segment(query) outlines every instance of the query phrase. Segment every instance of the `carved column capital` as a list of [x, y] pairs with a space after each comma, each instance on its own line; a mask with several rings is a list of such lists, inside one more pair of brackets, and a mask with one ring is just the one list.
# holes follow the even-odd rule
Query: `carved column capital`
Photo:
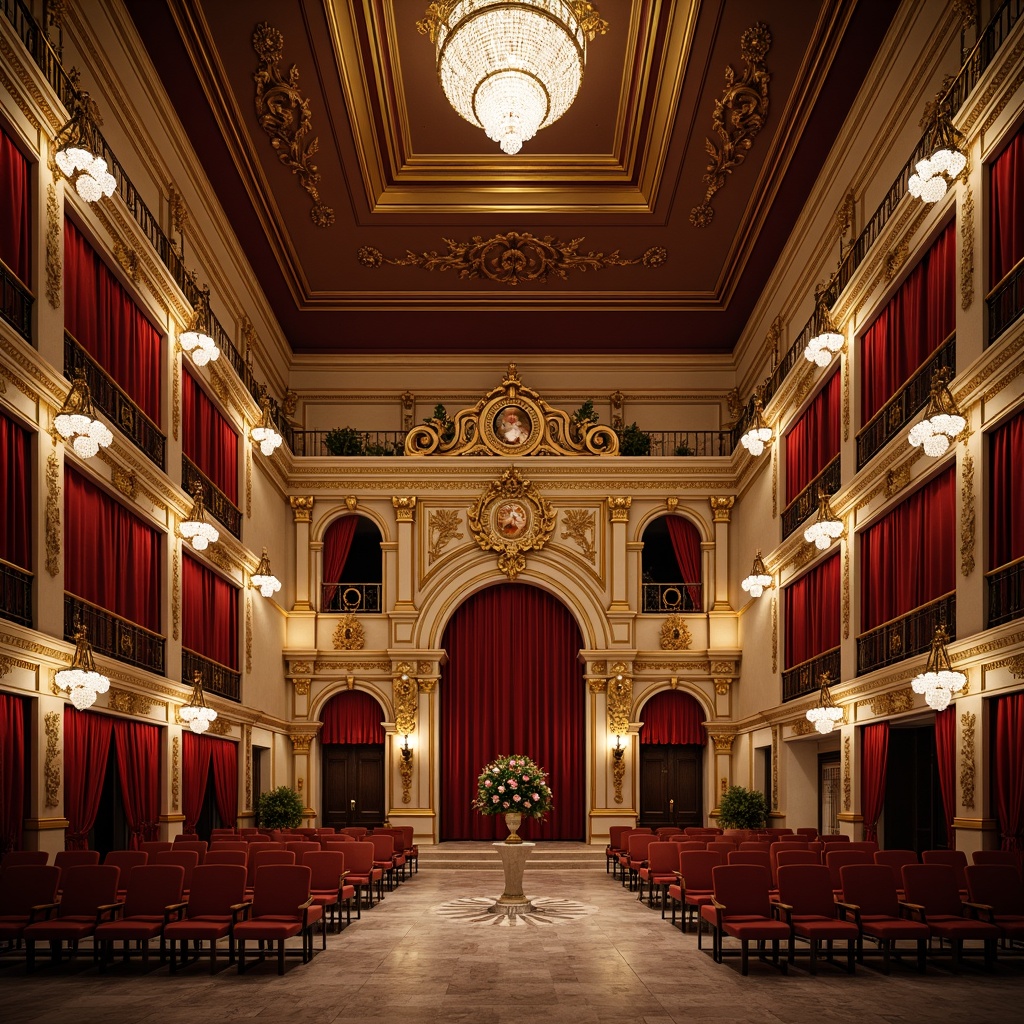
[[735, 738], [735, 734], [710, 734], [711, 738], [715, 744], [716, 752], [724, 754], [731, 753], [732, 746]]
[[731, 520], [731, 513], [735, 500], [735, 496], [731, 495], [724, 496], [711, 496], [709, 500], [714, 522], [720, 522], [729, 523]]
[[414, 522], [416, 504], [417, 500], [415, 496], [393, 496], [392, 501], [398, 522]]
[[305, 496], [293, 495], [289, 497], [289, 502], [294, 514], [294, 522], [311, 522], [312, 518], [312, 511], [314, 504], [314, 495]]
[[609, 496], [608, 501], [608, 507], [611, 522], [620, 522], [624, 523], [628, 522], [629, 512], [632, 500], [630, 496]]

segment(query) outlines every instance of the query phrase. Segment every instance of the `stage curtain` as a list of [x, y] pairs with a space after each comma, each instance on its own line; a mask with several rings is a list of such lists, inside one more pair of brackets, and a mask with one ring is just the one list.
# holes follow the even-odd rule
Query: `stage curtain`
[[707, 735], [703, 724], [706, 715], [698, 701], [689, 694], [668, 690], [657, 694], [644, 704], [640, 716], [644, 723], [639, 733], [641, 742], [648, 744], [689, 744], [706, 745]]
[[329, 700], [322, 710], [321, 717], [323, 725], [318, 737], [321, 744], [384, 744], [385, 734], [382, 724], [384, 714], [380, 704], [368, 693], [357, 691], [348, 691], [339, 694]]
[[24, 722], [25, 703], [22, 698], [9, 694], [0, 693], [0, 854], [21, 849], [24, 814], [26, 752]]
[[894, 508], [891, 512], [861, 535], [859, 544], [861, 571], [861, 629], [866, 631], [928, 603], [954, 590], [956, 585], [957, 536], [955, 475], [952, 467]]
[[1024, 692], [999, 698], [996, 707], [995, 790], [996, 804], [1002, 838], [1002, 850], [1017, 851], [1019, 860], [1024, 849]]
[[[187, 370], [182, 377], [182, 444], [184, 453], [237, 507], [238, 447], [238, 436], [232, 426], [219, 411]], [[210, 495], [205, 496], [209, 505]]]
[[500, 816], [482, 816], [472, 808], [478, 775], [489, 762], [501, 754], [525, 754], [547, 772], [555, 806], [543, 824], [525, 818], [519, 832], [527, 839], [581, 841], [585, 835], [585, 687], [577, 658], [583, 643], [573, 617], [556, 598], [537, 588], [521, 584], [503, 584], [472, 595], [456, 610], [446, 629], [441, 645], [449, 654], [448, 670], [438, 687], [441, 695], [440, 722], [441, 838], [445, 840], [496, 840], [508, 833]]
[[182, 643], [185, 648], [237, 671], [238, 659], [238, 590], [186, 554], [182, 562]]
[[212, 754], [210, 746], [202, 741], [206, 738], [185, 729], [182, 733], [182, 811], [184, 816], [183, 833], [191, 835], [195, 834], [196, 824], [201, 815], [208, 782]]
[[331, 609], [338, 589], [336, 585], [340, 579], [347, 561], [358, 522], [358, 516], [350, 515], [339, 518], [332, 522], [325, 533], [323, 551], [322, 579], [323, 609]]
[[31, 570], [32, 495], [31, 456], [31, 438], [29, 433], [0, 412], [0, 509], [4, 510], [0, 523], [0, 559], [29, 571]]
[[64, 307], [65, 328], [154, 423], [160, 424], [160, 405], [162, 357], [161, 336], [71, 221], [65, 219]]
[[877, 828], [883, 805], [885, 790], [889, 725], [887, 721], [866, 726], [862, 730], [861, 802], [866, 841], [877, 841]]
[[161, 559], [160, 535], [137, 518], [100, 488], [68, 466], [65, 471], [65, 590], [87, 601], [154, 632], [160, 629]]
[[200, 739], [205, 740], [210, 752], [214, 783], [215, 799], [222, 826], [233, 828], [237, 825], [238, 769], [237, 745], [233, 742], [204, 736]]
[[0, 260], [26, 287], [30, 287], [31, 247], [31, 230], [30, 207], [31, 179], [29, 162], [6, 133], [0, 130]]
[[130, 849], [138, 849], [141, 842], [155, 840], [158, 833], [160, 762], [159, 751], [160, 731], [157, 726], [119, 719], [113, 722], [113, 735], [124, 810], [131, 836]]
[[839, 454], [841, 433], [840, 419], [841, 407], [841, 373], [837, 369], [820, 390], [805, 411], [785, 435], [786, 506], [790, 504], [819, 473]]
[[687, 587], [690, 608], [697, 611], [703, 611], [702, 587], [702, 558], [700, 534], [694, 524], [680, 516], [669, 515], [665, 518], [681, 581], [692, 585]]
[[995, 287], [1024, 257], [1024, 132], [1019, 132], [991, 167], [989, 232], [990, 246], [990, 287]]
[[1024, 474], [1020, 471], [1024, 463], [1024, 413], [1018, 413], [1015, 417], [991, 432], [989, 440], [990, 495], [989, 510], [989, 569], [995, 569], [1024, 557], [1024, 517], [1020, 514], [1024, 506]]
[[103, 786], [110, 747], [113, 719], [108, 716], [87, 712], [81, 712], [67, 705], [64, 712], [64, 814], [69, 823], [65, 836], [65, 849], [88, 849], [88, 836], [96, 818]]
[[956, 849], [956, 837], [953, 825], [957, 805], [956, 788], [956, 704], [935, 713], [936, 762], [945, 819], [948, 849]]
[[861, 424], [865, 425], [949, 336], [956, 328], [957, 283], [955, 222], [951, 222], [912, 271], [904, 283], [864, 334], [861, 351], [862, 397]]
[[840, 645], [840, 560], [838, 552], [784, 589], [784, 608], [785, 666], [789, 669]]

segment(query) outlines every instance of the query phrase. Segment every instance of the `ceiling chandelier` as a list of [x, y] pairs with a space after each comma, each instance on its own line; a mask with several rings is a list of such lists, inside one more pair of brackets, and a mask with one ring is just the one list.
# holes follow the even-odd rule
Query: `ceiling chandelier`
[[829, 688], [833, 681], [829, 672], [821, 673], [818, 704], [806, 711], [806, 717], [815, 727], [819, 733], [826, 734], [830, 733], [836, 724], [842, 721], [844, 716], [843, 710], [835, 705]]
[[105, 196], [110, 198], [116, 187], [116, 179], [109, 173], [106, 161], [96, 154], [96, 128], [98, 120], [95, 105], [87, 92], [78, 92], [74, 98], [71, 118], [58, 132], [54, 140], [54, 161], [65, 176], [73, 180], [79, 195], [87, 202], [95, 202]]
[[741, 581], [741, 589], [749, 593], [751, 597], [756, 598], [760, 597], [765, 589], [772, 585], [772, 576], [768, 573], [759, 549], [753, 561], [751, 573]]
[[843, 530], [843, 525], [831, 508], [828, 495], [823, 491], [819, 489], [819, 506], [815, 520], [804, 532], [804, 537], [807, 542], [813, 542], [818, 549], [823, 550], [827, 549], [833, 540], [841, 537]]
[[944, 710], [949, 704], [952, 698], [966, 686], [967, 678], [965, 674], [952, 669], [946, 645], [950, 638], [944, 624], [936, 627], [929, 656], [924, 671], [912, 680], [912, 688], [915, 693], [924, 694], [927, 705], [938, 711]]
[[203, 689], [202, 676], [199, 670], [194, 670], [193, 675], [193, 690], [188, 702], [179, 711], [180, 718], [187, 723], [193, 733], [201, 734], [207, 731], [211, 723], [218, 717], [218, 713], [206, 705]]
[[843, 347], [844, 336], [836, 327], [825, 299], [826, 291], [820, 287], [816, 291], [815, 298], [814, 333], [804, 350], [804, 355], [807, 360], [821, 367], [828, 365], [833, 355]]
[[188, 516], [180, 525], [181, 535], [190, 541], [196, 550], [205, 550], [210, 543], [216, 543], [219, 538], [219, 531], [207, 521], [204, 504], [204, 489], [201, 481], [196, 480], [193, 490], [193, 504]]
[[283, 438], [277, 429], [272, 416], [270, 400], [266, 392], [265, 386], [260, 385], [260, 402], [262, 410], [261, 420], [251, 431], [251, 439], [259, 444], [262, 455], [269, 457], [282, 444]]
[[271, 570], [267, 548], [264, 546], [262, 555], [256, 571], [251, 578], [252, 585], [259, 588], [261, 595], [266, 598], [270, 598], [273, 594], [281, 589], [281, 583]]
[[941, 367], [934, 371], [931, 383], [929, 402], [925, 412], [925, 419], [911, 428], [907, 439], [913, 447], [921, 446], [926, 454], [933, 457], [941, 456], [948, 450], [951, 440], [957, 437], [965, 428], [966, 420], [960, 412], [948, 387], [953, 372], [947, 367]]
[[926, 203], [935, 203], [946, 194], [948, 187], [944, 174], [952, 181], [961, 173], [966, 165], [967, 159], [963, 151], [966, 146], [966, 138], [952, 123], [949, 99], [940, 97], [935, 101], [931, 116], [930, 134], [927, 150], [932, 155], [915, 164], [915, 172], [908, 181], [908, 192]]
[[84, 367], [80, 366], [76, 370], [71, 389], [54, 421], [54, 427], [65, 440], [72, 439], [72, 448], [82, 458], [89, 458], [97, 454], [101, 447], [106, 448], [113, 442], [112, 432], [96, 417], [92, 404], [91, 393], [86, 379]]
[[110, 684], [108, 678], [96, 671], [92, 649], [87, 639], [87, 627], [80, 622], [76, 624], [74, 636], [76, 647], [71, 666], [56, 673], [54, 681], [59, 688], [68, 691], [72, 703], [77, 710], [84, 710], [94, 704], [99, 694], [107, 692]]
[[200, 292], [186, 331], [179, 334], [179, 342], [183, 350], [189, 353], [197, 366], [203, 366], [218, 359], [220, 351], [209, 332], [210, 309], [209, 304], [209, 287], [207, 286]]
[[764, 391], [760, 390], [754, 397], [754, 410], [752, 419], [746, 431], [740, 438], [740, 442], [752, 456], [758, 456], [763, 453], [765, 445], [772, 439], [772, 429], [765, 424], [762, 414], [763, 406], [762, 396]]
[[469, 122], [480, 126], [505, 154], [514, 155], [537, 131], [557, 121], [573, 103], [580, 87], [585, 66], [587, 42], [608, 31], [608, 23], [600, 17], [593, 4], [582, 0], [439, 0], [430, 4], [416, 28], [435, 44], [438, 79], [453, 109]]

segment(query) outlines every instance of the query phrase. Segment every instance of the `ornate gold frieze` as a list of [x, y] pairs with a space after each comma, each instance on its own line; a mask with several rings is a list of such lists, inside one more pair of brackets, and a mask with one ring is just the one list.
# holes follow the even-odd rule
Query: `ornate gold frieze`
[[962, 463], [960, 531], [961, 535], [960, 553], [961, 559], [960, 567], [962, 576], [969, 577], [975, 568], [975, 535], [976, 525], [974, 483], [974, 463], [970, 452], [965, 452]]
[[682, 616], [677, 614], [669, 616], [662, 625], [660, 636], [660, 647], [665, 650], [690, 650], [692, 643], [692, 636]]
[[293, 521], [297, 523], [302, 522], [312, 522], [312, 511], [315, 500], [313, 496], [290, 495], [289, 498], [289, 503], [293, 511]]
[[711, 663], [707, 661], [689, 661], [681, 662], [657, 661], [638, 659], [633, 663], [634, 671], [638, 672], [642, 671], [669, 672], [687, 671], [707, 674], [711, 672]]
[[725, 754], [731, 753], [733, 743], [735, 739], [735, 734], [727, 734], [717, 733], [710, 735], [716, 749], [716, 753]]
[[434, 662], [426, 660], [422, 660], [417, 662], [416, 672], [420, 674], [426, 674], [434, 671]]
[[253, 458], [251, 446], [247, 446], [246, 455], [246, 481], [245, 485], [246, 505], [246, 516], [251, 518], [252, 514], [252, 492]]
[[779, 806], [778, 772], [779, 756], [779, 742], [780, 730], [777, 726], [772, 728], [772, 751], [771, 804], [771, 810], [776, 811]]
[[713, 496], [709, 498], [710, 505], [714, 522], [722, 522], [729, 523], [731, 520], [731, 511], [735, 502], [735, 495], [727, 495], [725, 496]]
[[888, 498], [892, 497], [906, 486], [910, 481], [910, 463], [904, 463], [888, 470], [885, 477], [885, 491]]
[[342, 616], [332, 635], [332, 642], [334, 650], [359, 650], [363, 649], [365, 642], [364, 628], [352, 613]]
[[61, 783], [61, 754], [59, 742], [60, 732], [60, 713], [56, 711], [49, 711], [44, 716], [44, 728], [46, 736], [46, 748], [44, 764], [45, 806], [51, 808], [58, 806]]
[[47, 220], [45, 249], [46, 255], [46, 297], [52, 309], [60, 309], [62, 298], [63, 274], [62, 254], [63, 250], [63, 233], [55, 183], [50, 183], [47, 187], [47, 202], [46, 206]]
[[649, 248], [638, 258], [621, 257], [618, 248], [610, 252], [578, 252], [585, 237], [562, 241], [550, 235], [539, 237], [527, 232], [512, 231], [485, 239], [479, 235], [466, 242], [444, 237], [449, 252], [440, 254], [435, 250], [419, 253], [407, 250], [404, 257], [387, 257], [375, 247], [363, 246], [357, 250], [357, 260], [362, 266], [373, 269], [386, 265], [401, 267], [412, 266], [431, 271], [453, 271], [459, 279], [483, 279], [513, 287], [523, 284], [544, 283], [550, 275], [566, 280], [571, 271], [598, 271], [607, 267], [640, 265], [647, 269], [656, 269], [668, 260], [668, 251], [659, 246]]
[[1005, 663], [1014, 679], [1024, 677], [1024, 655], [1018, 655], [1008, 659]]
[[857, 707], [869, 706], [875, 716], [886, 717], [901, 713], [912, 709], [914, 700], [912, 688], [907, 688], [889, 692], [857, 702]]
[[253, 47], [260, 59], [260, 65], [253, 75], [256, 86], [255, 107], [260, 126], [267, 135], [282, 164], [289, 169], [313, 201], [310, 216], [316, 228], [328, 228], [335, 222], [334, 210], [321, 201], [318, 186], [321, 176], [313, 159], [319, 148], [318, 136], [306, 141], [311, 128], [311, 113], [308, 99], [303, 99], [298, 88], [299, 71], [293, 64], [285, 75], [279, 65], [283, 57], [284, 38], [281, 31], [262, 21], [255, 29], [252, 39]]
[[974, 295], [974, 203], [972, 190], [968, 182], [964, 190], [960, 213], [961, 255], [960, 278], [961, 306], [964, 311], [968, 310], [972, 304]]
[[173, 183], [168, 183], [168, 204], [171, 217], [172, 230], [180, 234], [184, 232], [189, 223], [189, 215], [182, 195], [177, 189]]
[[291, 662], [289, 667], [291, 672], [297, 674], [307, 674], [313, 671], [313, 666], [311, 663], [304, 661], [297, 661], [295, 662]]
[[563, 512], [561, 539], [572, 539], [582, 550], [584, 555], [594, 564], [596, 555], [596, 518], [594, 510], [578, 509], [568, 509]]
[[293, 685], [294, 691], [297, 696], [308, 696], [311, 688], [311, 679], [307, 677], [293, 677], [291, 681]]
[[703, 180], [707, 186], [703, 202], [691, 210], [689, 220], [695, 227], [706, 228], [712, 223], [714, 212], [710, 200], [725, 184], [728, 176], [741, 164], [763, 126], [769, 110], [769, 85], [771, 76], [763, 62], [772, 44], [771, 33], [765, 24], [758, 22], [743, 33], [740, 42], [741, 53], [746, 69], [738, 79], [731, 64], [725, 70], [726, 88], [722, 98], [716, 101], [711, 125], [721, 140], [717, 145], [711, 138], [705, 138], [705, 148], [710, 159]]
[[771, 632], [772, 654], [772, 670], [773, 674], [778, 672], [778, 610], [777, 599], [774, 595], [771, 600]]
[[[176, 541], [173, 545], [172, 560], [172, 592], [171, 599], [172, 621], [172, 638], [178, 641], [180, 632], [180, 582], [179, 559], [179, 548]], [[171, 519], [172, 531], [176, 529], [176, 518], [172, 514]]]
[[396, 518], [398, 522], [414, 522], [416, 505], [417, 500], [415, 496], [392, 496], [392, 503], [396, 513]]
[[137, 492], [137, 478], [135, 473], [129, 470], [125, 470], [115, 465], [112, 469], [112, 480], [116, 488], [127, 497], [134, 500]]
[[778, 482], [779, 478], [778, 467], [778, 446], [773, 444], [771, 447], [771, 472], [772, 494], [772, 520], [776, 519], [778, 514]]
[[171, 765], [171, 808], [173, 812], [178, 812], [180, 808], [180, 748], [181, 744], [180, 737], [174, 736], [172, 740]]
[[856, 202], [855, 194], [851, 188], [845, 195], [836, 212], [834, 221], [837, 239], [842, 243], [848, 233], [853, 234], [853, 218]]
[[313, 736], [313, 734], [303, 733], [291, 734], [289, 737], [293, 745], [293, 754], [308, 754]]
[[115, 236], [113, 240], [113, 249], [115, 258], [128, 277], [134, 281], [138, 281], [139, 271], [139, 257], [137, 252], [130, 246], [126, 244], [119, 238]]
[[393, 693], [396, 729], [399, 734], [406, 735], [412, 734], [416, 730], [418, 705], [418, 687], [416, 679], [409, 674], [412, 668], [407, 668], [393, 678]]
[[499, 551], [497, 566], [510, 580], [514, 580], [526, 567], [524, 552], [541, 549], [550, 538], [555, 522], [555, 511], [530, 481], [520, 476], [517, 468], [509, 467], [497, 481], [490, 484], [468, 513], [468, 526], [481, 549]]
[[628, 733], [629, 715], [633, 697], [633, 681], [626, 671], [628, 667], [623, 663], [615, 663], [611, 668], [615, 674], [607, 681], [607, 727], [610, 734], [622, 736]]
[[627, 523], [628, 521], [632, 498], [629, 496], [608, 496], [608, 507], [610, 522], [616, 522]]
[[180, 413], [180, 386], [181, 368], [180, 359], [175, 358], [173, 365], [172, 415], [172, 431], [174, 440], [178, 440], [179, 435]]
[[843, 437], [844, 441], [849, 439], [851, 418], [850, 407], [850, 382], [851, 372], [848, 363], [844, 363], [842, 374], [842, 393], [843, 409], [842, 413], [843, 427]]
[[252, 727], [248, 725], [244, 725], [242, 729], [242, 739], [245, 757], [245, 810], [252, 809], [253, 774], [252, 769]]
[[592, 678], [587, 680], [589, 692], [594, 695], [606, 692], [607, 682], [605, 679]]
[[965, 808], [971, 809], [975, 808], [975, 735], [976, 715], [965, 711], [961, 716], [961, 768], [959, 780], [961, 787], [961, 802]]
[[891, 281], [897, 275], [909, 256], [909, 247], [907, 239], [903, 239], [897, 244], [889, 249], [886, 254], [885, 261], [885, 276], [887, 281]]
[[141, 694], [111, 687], [109, 695], [108, 702], [110, 708], [121, 713], [136, 716], [146, 716], [152, 712], [154, 703], [151, 699]]
[[420, 678], [418, 681], [418, 688], [420, 692], [427, 694], [432, 694], [438, 681], [438, 678]]
[[848, 640], [850, 633], [850, 615], [851, 593], [850, 564], [850, 545], [844, 545], [844, 553], [842, 573], [842, 591], [841, 608], [843, 632], [843, 638]]
[[399, 769], [402, 787], [402, 802], [408, 805], [411, 801], [411, 795], [413, 768], [412, 761], [412, 749], [400, 748], [400, 756]]
[[439, 509], [430, 511], [428, 518], [429, 545], [428, 550], [428, 562], [431, 563], [437, 559], [446, 545], [453, 540], [463, 540], [464, 534], [459, 528], [461, 524], [461, 512], [453, 509]]
[[47, 490], [45, 518], [45, 547], [46, 551], [45, 564], [50, 577], [55, 577], [60, 573], [62, 565], [61, 554], [61, 485], [59, 475], [59, 463], [56, 453], [51, 451], [47, 458], [46, 479]]
[[843, 802], [843, 806], [844, 812], [849, 812], [851, 808], [851, 738], [848, 734], [843, 741], [842, 770]]
[[251, 595], [246, 595], [245, 620], [245, 669], [246, 673], [252, 673], [253, 627], [253, 607]]

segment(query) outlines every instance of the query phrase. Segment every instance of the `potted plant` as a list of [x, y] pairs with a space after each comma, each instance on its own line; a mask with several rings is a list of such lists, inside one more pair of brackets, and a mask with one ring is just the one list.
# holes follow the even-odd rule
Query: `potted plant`
[[446, 443], [452, 440], [455, 435], [455, 425], [453, 420], [448, 417], [446, 408], [443, 404], [439, 403], [435, 405], [432, 417], [424, 418], [424, 422], [435, 427], [440, 437], [441, 441]]
[[592, 399], [588, 399], [571, 415], [570, 420], [576, 438], [581, 439], [585, 436], [588, 429], [596, 424], [599, 418]]
[[363, 437], [354, 427], [334, 428], [327, 433], [324, 444], [329, 454], [333, 456], [362, 456], [364, 449]]
[[302, 823], [305, 808], [297, 792], [288, 786], [281, 786], [273, 790], [261, 794], [258, 801], [257, 812], [260, 827], [264, 829], [294, 829]]
[[623, 427], [617, 431], [619, 438], [619, 454], [625, 456], [646, 456], [650, 455], [651, 441], [650, 433], [640, 430], [635, 421], [631, 424]]
[[721, 798], [717, 819], [718, 825], [723, 828], [754, 829], [766, 827], [768, 808], [764, 793], [758, 790], [749, 790], [740, 786], [733, 786], [728, 788]]
[[540, 820], [552, 808], [552, 795], [545, 772], [523, 754], [500, 756], [484, 768], [478, 779], [478, 789], [474, 807], [483, 815], [504, 814], [510, 831], [505, 843], [520, 843], [524, 840], [516, 832], [523, 816]]

